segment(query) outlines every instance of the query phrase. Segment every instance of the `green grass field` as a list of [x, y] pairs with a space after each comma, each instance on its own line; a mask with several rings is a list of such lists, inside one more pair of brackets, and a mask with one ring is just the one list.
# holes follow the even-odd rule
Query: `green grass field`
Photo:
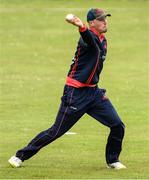
[[[138, 179], [149, 178], [149, 89], [149, 61], [148, 46], [149, 36], [148, 29], [149, 25], [148, 0], [134, 0], [130, 1], [124, 0], [64, 0], [0, 0], [0, 179], [101, 179], [126, 179], [131, 178]], [[108, 44], [108, 53], [106, 61], [99, 86], [107, 88], [107, 94], [117, 109], [126, 126], [126, 133], [124, 141], [122, 154], [120, 159], [127, 166], [126, 170], [117, 171], [107, 169], [104, 156], [104, 150], [109, 130], [87, 115], [86, 115], [69, 131], [78, 133], [75, 135], [65, 135], [39, 152], [40, 153], [24, 163], [22, 168], [14, 169], [10, 167], [7, 161], [18, 149], [24, 146], [39, 132], [51, 126], [55, 118], [59, 105], [62, 94], [66, 76], [74, 53], [79, 36], [77, 28], [70, 25], [65, 22], [64, 18], [67, 13], [73, 13], [77, 15], [84, 21], [86, 16], [87, 10], [92, 7], [99, 7], [104, 8], [110, 12], [112, 16], [109, 20], [109, 30], [107, 34]]]

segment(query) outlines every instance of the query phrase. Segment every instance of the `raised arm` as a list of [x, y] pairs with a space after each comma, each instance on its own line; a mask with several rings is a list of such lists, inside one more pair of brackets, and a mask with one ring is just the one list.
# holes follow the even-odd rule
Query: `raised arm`
[[72, 14], [68, 14], [65, 19], [66, 19], [67, 22], [74, 25], [75, 27], [76, 25], [79, 29], [80, 34], [84, 42], [88, 44], [89, 46], [93, 46], [95, 45], [95, 41], [93, 36], [85, 24], [76, 16]]

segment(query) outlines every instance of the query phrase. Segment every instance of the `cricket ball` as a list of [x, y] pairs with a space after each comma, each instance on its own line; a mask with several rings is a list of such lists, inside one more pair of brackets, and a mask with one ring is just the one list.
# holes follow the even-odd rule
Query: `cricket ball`
[[72, 14], [67, 14], [65, 18], [67, 19], [65, 20], [71, 21], [74, 17], [74, 15]]

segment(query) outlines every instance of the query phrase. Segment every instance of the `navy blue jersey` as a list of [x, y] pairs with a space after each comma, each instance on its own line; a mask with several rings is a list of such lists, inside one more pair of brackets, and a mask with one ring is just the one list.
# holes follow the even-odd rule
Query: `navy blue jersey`
[[[69, 85], [81, 87], [85, 86], [96, 85], [99, 81], [99, 76], [101, 72], [103, 67], [103, 63], [105, 59], [107, 50], [107, 43], [106, 39], [103, 34], [99, 37], [94, 29], [89, 30], [89, 29], [86, 28], [83, 32], [80, 32], [81, 37], [80, 37], [72, 64], [68, 73], [66, 84]], [[75, 81], [75, 85], [74, 83]]]

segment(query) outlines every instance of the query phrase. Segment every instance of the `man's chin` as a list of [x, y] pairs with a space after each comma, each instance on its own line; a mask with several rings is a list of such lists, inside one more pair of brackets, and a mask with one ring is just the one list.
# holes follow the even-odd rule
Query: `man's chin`
[[107, 29], [105, 29], [105, 31], [104, 29], [102, 33], [106, 33], [107, 31]]

